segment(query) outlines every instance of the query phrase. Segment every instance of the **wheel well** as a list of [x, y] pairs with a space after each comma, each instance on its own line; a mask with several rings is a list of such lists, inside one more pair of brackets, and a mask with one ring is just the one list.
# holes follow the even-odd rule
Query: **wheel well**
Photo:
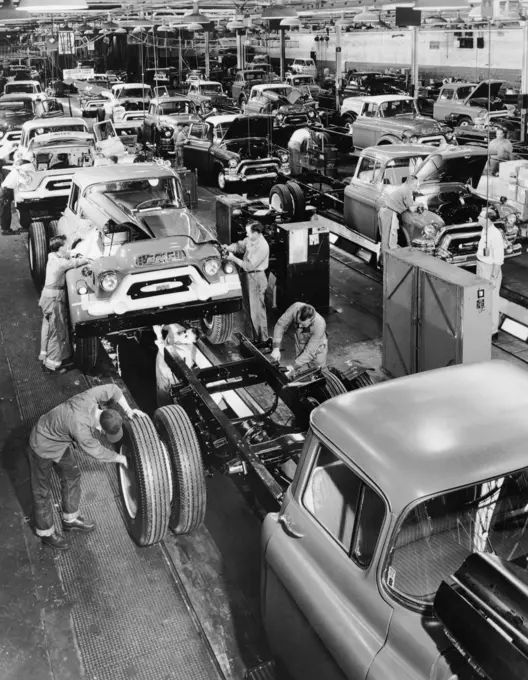
[[390, 145], [398, 143], [398, 139], [391, 137], [386, 137], [381, 139], [380, 139], [377, 144], [379, 146], [386, 145]]

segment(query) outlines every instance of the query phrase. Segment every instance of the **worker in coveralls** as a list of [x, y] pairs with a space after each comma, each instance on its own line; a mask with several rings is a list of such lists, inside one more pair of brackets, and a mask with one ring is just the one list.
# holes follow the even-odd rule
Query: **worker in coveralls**
[[302, 170], [301, 163], [301, 159], [302, 155], [307, 153], [309, 144], [313, 137], [312, 132], [309, 128], [301, 128], [292, 133], [288, 144], [288, 148], [290, 155], [290, 166], [292, 175], [296, 175], [300, 174]]
[[502, 233], [494, 224], [490, 218], [487, 210], [485, 207], [480, 213], [478, 221], [482, 226], [482, 230], [477, 252], [477, 275], [491, 282], [492, 288], [491, 313], [492, 313], [492, 335], [498, 333], [499, 328], [500, 294], [500, 290], [502, 279], [502, 267], [504, 260], [504, 239]]
[[293, 324], [295, 329], [295, 352], [296, 356], [293, 365], [288, 367], [289, 372], [310, 363], [322, 367], [326, 366], [328, 347], [328, 342], [326, 330], [326, 323], [322, 316], [310, 305], [298, 302], [291, 305], [282, 315], [276, 323], [273, 336], [273, 350], [271, 354], [272, 359], [280, 362], [282, 340], [287, 329]]
[[497, 126], [495, 139], [491, 140], [488, 147], [489, 160], [486, 171], [492, 175], [497, 175], [499, 171], [500, 163], [506, 161], [513, 160], [513, 147], [511, 141], [506, 138], [506, 134], [504, 128]]
[[188, 138], [188, 127], [178, 123], [176, 126], [174, 134], [175, 151], [175, 155], [176, 167], [180, 168], [184, 167], [183, 148]]
[[70, 257], [66, 244], [66, 237], [61, 235], [54, 237], [50, 240], [48, 260], [45, 281], [39, 303], [43, 313], [43, 319], [41, 331], [41, 345], [39, 360], [43, 362], [43, 368], [45, 372], [54, 373], [65, 373], [70, 366], [67, 361], [71, 356], [71, 350], [68, 331], [65, 295], [65, 278], [67, 270], [87, 264], [90, 260], [82, 257]]
[[399, 216], [407, 210], [415, 211], [417, 206], [414, 202], [413, 192], [417, 191], [419, 183], [416, 175], [410, 175], [405, 183], [390, 192], [383, 192], [376, 202], [376, 206], [378, 210], [378, 222], [381, 239], [381, 251], [383, 255], [387, 250], [396, 248], [398, 243]]
[[82, 518], [79, 513], [81, 491], [79, 466], [72, 450], [73, 444], [82, 452], [101, 462], [118, 463], [127, 467], [127, 457], [116, 453], [109, 445], [117, 443], [123, 437], [122, 418], [117, 411], [103, 408], [108, 402], [115, 401], [129, 418], [144, 416], [142, 412], [130, 407], [120, 388], [113, 383], [94, 387], [71, 398], [40, 417], [30, 434], [27, 450], [34, 507], [34, 518], [36, 533], [44, 543], [58, 550], [68, 550], [69, 544], [56, 529], [53, 516], [51, 471], [53, 467], [61, 480], [62, 502], [62, 527], [66, 531], [92, 532], [95, 528], [95, 523]]
[[[257, 222], [251, 222], [246, 225], [247, 238], [226, 247], [228, 259], [238, 264], [241, 269], [240, 273], [242, 292], [242, 302], [244, 318], [244, 334], [254, 342], [265, 342], [268, 338], [268, 330], [265, 297], [267, 286], [267, 280], [266, 271], [269, 266], [269, 245], [263, 235], [263, 226]], [[234, 253], [244, 256], [239, 258]]]
[[2, 234], [9, 235], [16, 233], [11, 227], [12, 215], [12, 206], [15, 191], [20, 185], [29, 183], [30, 179], [30, 172], [36, 170], [30, 160], [24, 159], [16, 159], [11, 170], [1, 184], [1, 208], [0, 217]]

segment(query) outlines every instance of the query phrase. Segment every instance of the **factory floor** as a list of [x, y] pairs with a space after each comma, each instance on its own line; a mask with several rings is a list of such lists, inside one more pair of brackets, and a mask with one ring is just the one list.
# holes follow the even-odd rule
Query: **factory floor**
[[[56, 554], [37, 539], [31, 528], [31, 501], [24, 447], [29, 430], [39, 416], [68, 397], [93, 385], [110, 380], [121, 383], [129, 397], [149, 412], [153, 403], [141, 380], [125, 386], [106, 364], [88, 378], [75, 370], [63, 376], [44, 376], [37, 361], [40, 315], [27, 264], [26, 233], [12, 237], [0, 236], [0, 680], [91, 680], [223, 678], [241, 680], [246, 669], [270, 658], [259, 622], [259, 522], [243, 484], [219, 474], [208, 479], [208, 512], [204, 528], [185, 538], [170, 535], [158, 546], [138, 549], [129, 538], [121, 514], [114, 467], [93, 463], [83, 464], [83, 512], [98, 521], [98, 530], [89, 536], [74, 536], [69, 553]], [[331, 260], [330, 310], [327, 316], [331, 363], [353, 358], [371, 367], [374, 381], [386, 379], [381, 368], [382, 295], [379, 279], [360, 268], [351, 269], [345, 256]], [[215, 196], [200, 188], [198, 214], [206, 222], [213, 222]], [[237, 346], [230, 342], [223, 351], [235, 356]], [[504, 358], [499, 348], [493, 348], [494, 358]], [[142, 376], [142, 367], [136, 362], [136, 376]], [[291, 338], [284, 360], [291, 356]], [[505, 355], [526, 368], [526, 363]]]

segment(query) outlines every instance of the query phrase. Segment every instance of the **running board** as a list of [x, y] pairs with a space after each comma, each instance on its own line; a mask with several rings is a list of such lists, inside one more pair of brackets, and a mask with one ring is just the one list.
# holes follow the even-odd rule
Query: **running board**
[[260, 665], [252, 669], [247, 670], [244, 676], [245, 680], [276, 680], [276, 676], [275, 672], [274, 663], [271, 661]]

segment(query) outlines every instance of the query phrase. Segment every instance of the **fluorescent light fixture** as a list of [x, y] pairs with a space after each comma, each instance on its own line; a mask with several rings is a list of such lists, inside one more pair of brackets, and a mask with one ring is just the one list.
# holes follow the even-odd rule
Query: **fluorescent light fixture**
[[414, 6], [414, 10], [429, 11], [456, 10], [460, 9], [463, 10], [468, 10], [468, 4], [467, 0], [417, 0]]
[[501, 330], [525, 342], [528, 342], [528, 327], [508, 317], [504, 317], [500, 325], [500, 330]]
[[63, 0], [62, 2], [55, 0], [20, 0], [19, 4], [16, 8], [17, 11], [36, 12], [48, 13], [51, 12], [63, 12], [89, 9], [88, 3], [84, 0]]

